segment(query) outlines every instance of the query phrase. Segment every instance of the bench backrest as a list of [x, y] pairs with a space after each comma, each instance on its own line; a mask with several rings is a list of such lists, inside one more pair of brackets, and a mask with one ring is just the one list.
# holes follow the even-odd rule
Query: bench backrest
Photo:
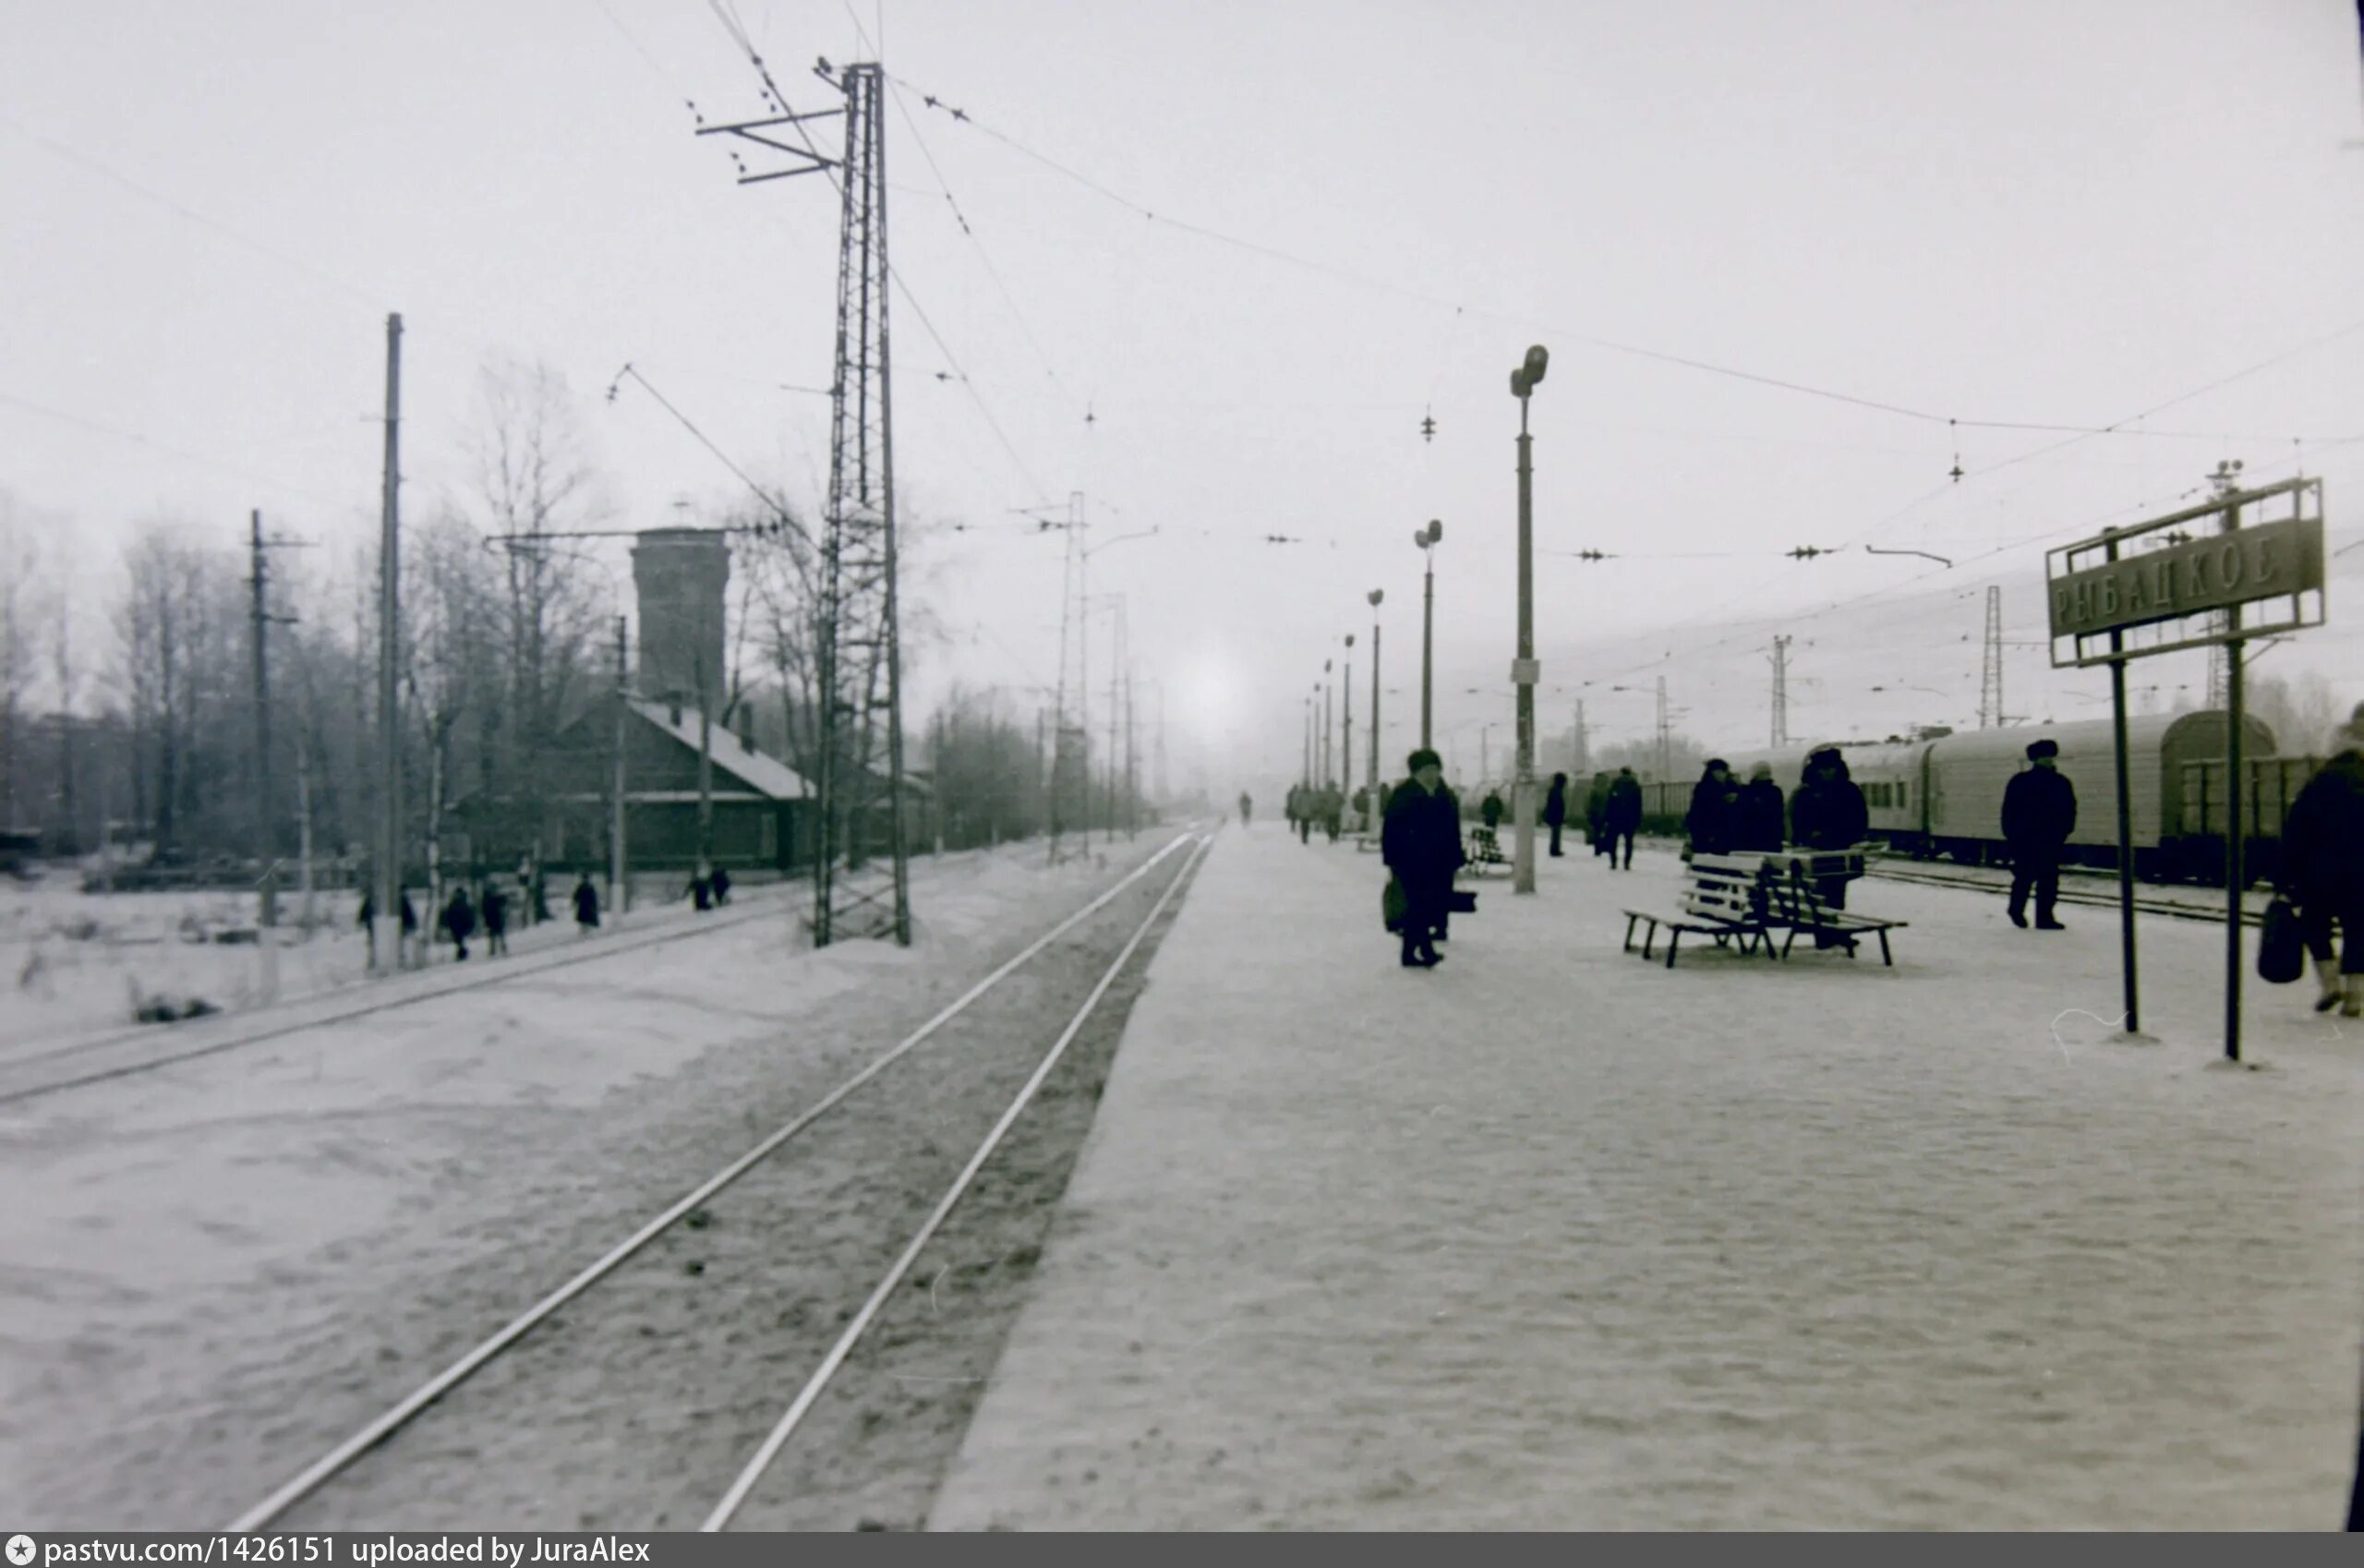
[[1763, 920], [1766, 911], [1764, 856], [1739, 856], [1695, 853], [1685, 868], [1681, 902], [1684, 913], [1736, 923], [1754, 923]]
[[[1813, 926], [1827, 924], [1829, 912], [1816, 892], [1815, 882], [1801, 862], [1791, 866], [1786, 874], [1775, 874], [1771, 865], [1767, 867], [1767, 887], [1775, 920], [1787, 924]], [[1799, 857], [1802, 863], [1808, 857]]]

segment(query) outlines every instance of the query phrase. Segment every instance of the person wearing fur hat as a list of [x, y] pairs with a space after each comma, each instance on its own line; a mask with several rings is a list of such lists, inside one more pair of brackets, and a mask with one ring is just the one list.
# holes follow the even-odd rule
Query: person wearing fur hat
[[[1808, 754], [1802, 783], [1790, 801], [1790, 839], [1802, 848], [1823, 852], [1851, 850], [1864, 839], [1868, 832], [1868, 809], [1862, 788], [1852, 782], [1851, 772], [1839, 747], [1825, 744]], [[1815, 877], [1815, 895], [1827, 909], [1844, 910], [1848, 875], [1837, 874]], [[1816, 947], [1826, 948], [1843, 941], [1826, 932], [1816, 934]]]
[[[2327, 760], [2294, 800], [2284, 823], [2281, 891], [2296, 905], [2321, 989], [2315, 1010], [2327, 1012], [2337, 1006], [2346, 1018], [2364, 1017], [2364, 704], [2359, 704], [2350, 718], [2330, 739]], [[2341, 953], [2335, 965], [2332, 935], [2334, 923], [2339, 927]]]
[[2028, 924], [2024, 910], [2032, 888], [2036, 899], [2036, 929], [2064, 930], [2055, 917], [2061, 852], [2076, 823], [2077, 806], [2073, 783], [2057, 772], [2058, 746], [2050, 739], [2039, 739], [2025, 748], [2031, 766], [2015, 776], [2005, 788], [2000, 826], [2014, 866], [2008, 912], [2012, 923], [2024, 929]]
[[1720, 757], [1707, 760], [1699, 781], [1695, 787], [1685, 822], [1690, 848], [1695, 853], [1721, 854], [1731, 847], [1732, 814], [1738, 793], [1728, 764]]
[[1731, 849], [1735, 852], [1761, 851], [1779, 852], [1783, 847], [1785, 822], [1785, 802], [1782, 791], [1773, 778], [1769, 764], [1762, 761], [1753, 765], [1748, 782], [1741, 788], [1731, 814]]
[[1622, 869], [1630, 870], [1634, 840], [1643, 814], [1643, 795], [1641, 786], [1631, 766], [1622, 766], [1609, 786], [1605, 802], [1602, 829], [1612, 869], [1619, 869], [1618, 848], [1622, 842], [1623, 852]]
[[1403, 967], [1431, 968], [1442, 960], [1434, 945], [1446, 920], [1453, 876], [1465, 861], [1457, 800], [1443, 782], [1441, 759], [1434, 751], [1423, 748], [1411, 753], [1406, 762], [1410, 777], [1391, 792], [1381, 834], [1382, 858], [1404, 890], [1405, 908], [1401, 931]]

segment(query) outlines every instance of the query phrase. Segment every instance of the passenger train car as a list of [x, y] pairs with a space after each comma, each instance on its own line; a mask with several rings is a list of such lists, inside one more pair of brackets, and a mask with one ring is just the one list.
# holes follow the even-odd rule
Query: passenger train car
[[[2117, 844], [2113, 723], [2103, 720], [1941, 734], [1908, 742], [1839, 742], [1852, 778], [1864, 791], [1871, 836], [1918, 858], [1946, 857], [1973, 864], [2007, 859], [2000, 831], [2001, 800], [2009, 778], [2026, 766], [2025, 746], [2040, 735], [2058, 743], [2058, 769], [2078, 787], [2079, 816], [2067, 850], [2069, 861], [2114, 866]], [[2224, 855], [2226, 714], [2208, 710], [2179, 715], [2129, 717], [2128, 723], [2131, 843], [2138, 874], [2152, 880], [2221, 880]], [[2314, 759], [2280, 757], [2272, 729], [2251, 716], [2244, 723], [2246, 858], [2252, 876], [2275, 874], [2281, 822], [2291, 801], [2318, 765]], [[1758, 761], [1767, 763], [1786, 798], [1801, 782], [1804, 759], [1819, 743], [1723, 753], [1743, 781]], [[1652, 780], [1645, 784], [1645, 826], [1680, 834], [1695, 778]]]

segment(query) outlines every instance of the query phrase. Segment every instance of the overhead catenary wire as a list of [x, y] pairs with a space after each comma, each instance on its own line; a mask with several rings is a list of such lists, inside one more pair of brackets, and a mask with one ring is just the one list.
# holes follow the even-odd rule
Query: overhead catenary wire
[[[1639, 344], [1622, 342], [1585, 331], [1490, 309], [1321, 261], [1164, 214], [1041, 152], [934, 94], [889, 73], [888, 80], [920, 94], [924, 103], [1151, 222], [1296, 266], [1443, 309], [1485, 317], [1506, 324], [1550, 332], [1590, 346], [1918, 420], [1964, 428], [2074, 432], [2078, 440], [2116, 433], [2132, 418], [2103, 426], [2079, 426], [2028, 420], [1960, 417]], [[2303, 352], [2364, 328], [2363, 318], [2145, 412], [2155, 413]], [[2011, 463], [2032, 460], [2040, 452], [2011, 459]]]

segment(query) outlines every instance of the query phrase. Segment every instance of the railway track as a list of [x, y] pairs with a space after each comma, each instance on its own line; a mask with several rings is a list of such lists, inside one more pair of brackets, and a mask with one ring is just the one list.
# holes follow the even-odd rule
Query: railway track
[[[590, 1345], [604, 1341], [611, 1366], [621, 1365], [629, 1378], [657, 1377], [658, 1388], [669, 1388], [673, 1378], [729, 1379], [728, 1415], [701, 1409], [691, 1434], [711, 1448], [716, 1437], [706, 1429], [706, 1417], [742, 1433], [764, 1432], [750, 1454], [742, 1444], [733, 1478], [704, 1514], [704, 1529], [720, 1530], [747, 1504], [793, 1434], [803, 1425], [866, 1333], [874, 1327], [922, 1255], [1055, 1070], [1142, 944], [1192, 875], [1212, 837], [1195, 832], [1179, 835], [1141, 865], [995, 970], [900, 1041], [639, 1227], [602, 1255], [304, 1468], [227, 1526], [239, 1532], [262, 1529], [301, 1512], [289, 1527], [351, 1527], [345, 1514], [356, 1506], [371, 1507], [370, 1494], [415, 1502], [423, 1489], [404, 1474], [390, 1441], [488, 1367], [501, 1366], [508, 1372], [509, 1397], [530, 1409], [534, 1377], [580, 1377], [583, 1364], [599, 1360]], [[999, 1006], [1019, 1004], [999, 1025], [1005, 1035], [1040, 1042], [1039, 998], [997, 990], [1064, 935], [1108, 906], [1186, 849], [1180, 865], [1039, 1059], [1021, 1050], [1019, 1063], [1003, 1062], [988, 1048], [939, 1053], [935, 1071], [898, 1096], [864, 1096], [855, 1117], [893, 1118], [905, 1099], [915, 1103], [897, 1126], [873, 1125], [866, 1141], [858, 1128], [846, 1134], [855, 1153], [868, 1154], [900, 1139], [909, 1149], [939, 1160], [935, 1137], [947, 1121], [947, 1104], [996, 1104], [1005, 1096], [1007, 1104], [882, 1274], [877, 1272], [874, 1256], [859, 1273], [842, 1258], [829, 1279], [876, 1277], [860, 1308], [837, 1312], [838, 1328], [791, 1400], [776, 1417], [750, 1420], [747, 1401], [764, 1397], [763, 1361], [781, 1358], [780, 1341], [805, 1337], [817, 1346], [801, 1307], [774, 1320], [783, 1290], [782, 1277], [800, 1267], [799, 1252], [833, 1248], [839, 1253], [875, 1248], [882, 1217], [863, 1215], [863, 1227], [842, 1227], [834, 1238], [814, 1239], [814, 1208], [824, 1200], [851, 1202], [882, 1188], [881, 1180], [866, 1173], [849, 1177], [842, 1165], [830, 1170], [798, 1175], [799, 1162], [775, 1162], [769, 1158], [792, 1141], [808, 1137], [861, 1090], [957, 1019], [970, 1014], [981, 1039], [990, 1043], [994, 1020], [971, 1014], [989, 996]], [[626, 1271], [626, 1263], [686, 1229], [700, 1234], [709, 1247], [717, 1236], [729, 1236], [734, 1285], [750, 1293], [744, 1307], [763, 1322], [755, 1345], [738, 1347], [739, 1334], [722, 1333], [724, 1356], [716, 1357], [713, 1343], [694, 1343], [685, 1333], [678, 1345], [657, 1335], [642, 1315], [651, 1310], [648, 1293], [679, 1285], [679, 1272], [702, 1274], [702, 1266], [660, 1272], [661, 1258], [644, 1259], [644, 1268]], [[436, 1465], [466, 1465], [471, 1478], [478, 1472], [480, 1444], [467, 1434], [506, 1415], [498, 1390], [473, 1400], [476, 1408], [453, 1415], [462, 1435], [421, 1451], [419, 1461], [430, 1474]], [[982, 1092], [997, 1073], [1007, 1079], [1021, 1066], [1031, 1067], [1014, 1093], [987, 1100]], [[684, 1310], [695, 1311], [692, 1323], [711, 1340], [718, 1309], [709, 1297]], [[357, 1494], [340, 1508], [328, 1490], [366, 1465], [375, 1474], [352, 1479]], [[554, 1315], [611, 1279], [617, 1286], [561, 1323]], [[652, 1372], [647, 1363], [669, 1350], [692, 1363], [669, 1372]], [[630, 1393], [603, 1378], [594, 1385], [602, 1400], [632, 1404]], [[744, 1182], [727, 1211], [717, 1212], [707, 1207], [717, 1197]], [[651, 1455], [636, 1451], [630, 1455], [636, 1475], [651, 1467]], [[845, 1239], [849, 1228], [862, 1228], [857, 1245]], [[429, 1487], [438, 1499], [450, 1498], [444, 1487]], [[545, 1491], [526, 1492], [537, 1502], [548, 1501]], [[928, 1291], [931, 1304], [942, 1272]], [[940, 1102], [932, 1106], [923, 1103], [930, 1093]], [[817, 1153], [810, 1164], [827, 1165]], [[535, 1359], [535, 1369], [519, 1365]]]
[[[1887, 880], [2008, 896], [2008, 880], [1968, 867], [1946, 869], [1925, 862], [1902, 862], [1870, 860], [1866, 865], [1866, 876]], [[2225, 915], [2223, 893], [2181, 898], [2171, 896], [2151, 885], [2140, 885], [2152, 890], [2137, 892], [2133, 907], [2142, 913], [2222, 924]], [[2115, 879], [2064, 875], [2058, 900], [2063, 904], [2116, 910], [2120, 902]], [[2261, 922], [2263, 903], [2253, 896], [2244, 899], [2243, 923], [2253, 927]]]
[[808, 887], [759, 894], [698, 920], [673, 922], [653, 930], [628, 930], [466, 970], [458, 965], [440, 966], [356, 988], [313, 993], [248, 1012], [112, 1031], [0, 1056], [0, 1106], [141, 1073], [470, 991], [480, 990], [784, 914], [810, 906]]

